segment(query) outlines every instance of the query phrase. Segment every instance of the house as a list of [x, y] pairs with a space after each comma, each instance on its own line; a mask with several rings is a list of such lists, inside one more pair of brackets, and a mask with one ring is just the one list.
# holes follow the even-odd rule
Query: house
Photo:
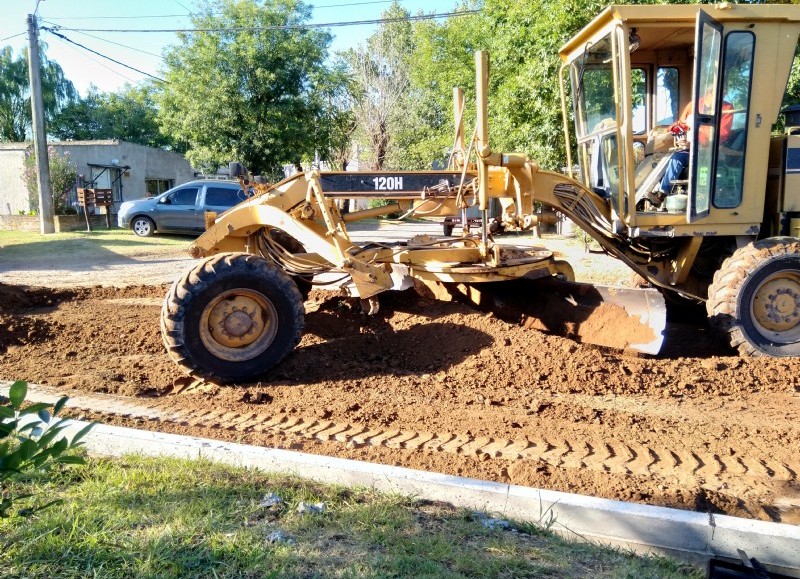
[[[184, 157], [177, 153], [118, 140], [96, 140], [92, 141], [77, 141], [55, 142], [47, 144], [60, 154], [68, 153], [72, 161], [76, 163], [78, 174], [83, 177], [84, 186], [112, 189], [114, 202], [112, 213], [116, 213], [121, 202], [143, 198], [154, 195], [195, 178], [196, 172]], [[27, 190], [23, 177], [25, 155], [32, 150], [32, 143], [0, 143], [0, 215], [13, 215], [30, 210]]]

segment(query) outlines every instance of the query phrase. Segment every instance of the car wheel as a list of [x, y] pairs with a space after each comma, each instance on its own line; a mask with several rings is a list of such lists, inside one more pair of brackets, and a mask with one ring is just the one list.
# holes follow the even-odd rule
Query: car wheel
[[452, 224], [446, 223], [443, 226], [443, 234], [446, 236], [451, 236], [455, 227]]
[[149, 237], [155, 232], [155, 224], [153, 220], [147, 217], [141, 216], [135, 218], [132, 223], [131, 227], [135, 235], [142, 237]]

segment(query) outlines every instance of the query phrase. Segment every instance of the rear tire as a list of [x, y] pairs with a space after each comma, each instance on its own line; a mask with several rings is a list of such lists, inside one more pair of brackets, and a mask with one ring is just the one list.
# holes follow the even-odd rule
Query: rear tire
[[444, 236], [451, 236], [455, 227], [451, 224], [445, 223], [443, 226], [443, 232]]
[[280, 362], [299, 343], [304, 323], [303, 300], [297, 287], [290, 277], [264, 258], [244, 253], [218, 254], [198, 264], [173, 284], [163, 303], [161, 318], [162, 337], [170, 357], [191, 375], [198, 378], [223, 383], [244, 381], [260, 377]]
[[712, 326], [728, 335], [731, 345], [744, 356], [800, 356], [800, 241], [792, 237], [780, 237], [757, 241], [735, 251], [715, 274], [709, 290], [709, 298], [706, 305]]
[[150, 217], [140, 216], [134, 219], [131, 224], [131, 229], [133, 230], [134, 234], [140, 237], [148, 237], [154, 234], [156, 228], [155, 223]]

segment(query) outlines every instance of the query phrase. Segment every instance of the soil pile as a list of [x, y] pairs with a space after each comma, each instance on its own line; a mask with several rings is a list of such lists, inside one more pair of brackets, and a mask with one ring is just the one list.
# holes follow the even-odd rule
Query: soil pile
[[[172, 430], [429, 470], [618, 499], [800, 524], [800, 359], [741, 359], [709, 341], [703, 324], [671, 324], [665, 354], [656, 359], [585, 345], [508, 322], [460, 303], [423, 298], [413, 291], [383, 293], [379, 315], [367, 318], [351, 302], [330, 293], [314, 292], [306, 303], [306, 332], [298, 349], [261, 382], [231, 386], [192, 385], [165, 354], [159, 331], [160, 306], [167, 286], [64, 290], [28, 289], [0, 302], [0, 377], [53, 386], [66, 393], [72, 390], [125, 395], [193, 417]], [[272, 421], [286, 427], [245, 429], [230, 426], [246, 419], [253, 423]], [[200, 418], [216, 410], [214, 429]], [[344, 435], [311, 435], [315, 427]], [[161, 424], [138, 424], [145, 427], [165, 429]]]

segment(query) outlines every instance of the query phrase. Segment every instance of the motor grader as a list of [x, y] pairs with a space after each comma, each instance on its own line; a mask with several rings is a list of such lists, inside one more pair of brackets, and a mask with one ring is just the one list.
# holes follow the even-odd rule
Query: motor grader
[[[419, 172], [304, 172], [269, 186], [252, 181], [241, 166], [232, 163], [232, 172], [254, 196], [231, 210], [209, 218], [207, 231], [190, 247], [192, 256], [203, 259], [172, 286], [165, 300], [161, 320], [162, 336], [172, 358], [195, 377], [225, 382], [248, 380], [264, 375], [298, 344], [303, 328], [303, 300], [315, 279], [334, 272], [340, 275], [349, 294], [360, 299], [366, 312], [376, 312], [380, 292], [406, 288], [414, 281], [470, 295], [517, 280], [574, 279], [571, 267], [545, 248], [496, 244], [485, 213], [490, 203], [501, 203], [501, 227], [525, 230], [562, 213], [666, 297], [706, 302], [710, 320], [743, 355], [793, 356], [800, 354], [800, 139], [793, 129], [773, 136], [800, 31], [800, 7], [783, 5], [693, 5], [609, 6], [561, 48], [560, 82], [569, 175], [543, 170], [524, 154], [497, 152], [490, 145], [488, 120], [488, 55], [476, 53], [476, 127], [470, 138], [465, 138], [462, 93], [454, 91], [456, 134], [449, 169]], [[472, 206], [484, 211], [481, 232], [453, 237], [419, 237], [391, 244], [355, 244], [347, 233], [347, 223], [393, 212], [426, 217], [453, 215]], [[598, 303], [610, 303], [651, 329], [632, 348], [656, 354], [661, 343], [665, 321], [663, 301], [652, 299], [653, 290], [639, 294], [601, 288]], [[668, 196], [659, 196], [667, 166], [680, 148], [669, 129], [689, 101], [705, 105], [692, 108], [692, 126], [699, 137], [690, 146], [688, 174], [669, 182]], [[388, 199], [387, 205], [341, 214], [337, 199]], [[542, 293], [529, 292], [528, 302], [541, 301]]]

